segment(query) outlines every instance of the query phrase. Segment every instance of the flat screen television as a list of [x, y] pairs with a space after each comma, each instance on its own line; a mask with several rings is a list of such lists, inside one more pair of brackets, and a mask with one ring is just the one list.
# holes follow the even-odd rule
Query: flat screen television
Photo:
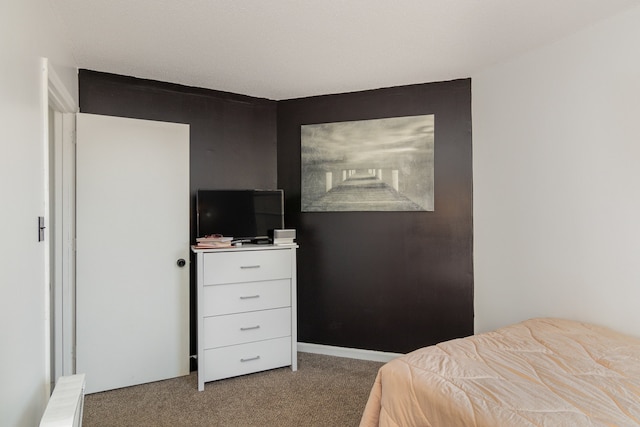
[[213, 234], [220, 234], [227, 237], [233, 237], [234, 241], [267, 241], [273, 229], [284, 229], [284, 195], [283, 190], [198, 190], [196, 194], [197, 228], [197, 236], [201, 237]]

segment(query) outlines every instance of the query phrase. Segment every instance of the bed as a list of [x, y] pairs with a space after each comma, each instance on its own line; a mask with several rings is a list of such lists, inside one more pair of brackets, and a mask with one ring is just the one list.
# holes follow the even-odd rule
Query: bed
[[388, 362], [379, 369], [359, 426], [426, 426], [438, 427], [473, 426], [477, 427], [518, 426], [640, 426], [640, 340], [599, 326], [562, 319], [536, 318], [486, 333], [449, 341], [415, 351]]

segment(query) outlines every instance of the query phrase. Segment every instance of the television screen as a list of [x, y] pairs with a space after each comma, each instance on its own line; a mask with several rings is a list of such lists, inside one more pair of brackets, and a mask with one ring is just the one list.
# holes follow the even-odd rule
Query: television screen
[[197, 236], [202, 237], [206, 235], [218, 234], [240, 240], [268, 239], [271, 230], [284, 228], [284, 196], [282, 190], [198, 190], [196, 195], [197, 221]]

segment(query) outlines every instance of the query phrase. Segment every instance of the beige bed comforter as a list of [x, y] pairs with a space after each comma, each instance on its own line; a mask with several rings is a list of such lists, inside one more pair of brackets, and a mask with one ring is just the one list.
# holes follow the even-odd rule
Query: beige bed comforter
[[640, 340], [602, 327], [560, 319], [533, 319], [488, 333], [450, 341], [421, 349], [387, 363], [379, 370], [361, 421], [361, 426], [440, 426], [444, 427], [467, 426], [640, 426]]

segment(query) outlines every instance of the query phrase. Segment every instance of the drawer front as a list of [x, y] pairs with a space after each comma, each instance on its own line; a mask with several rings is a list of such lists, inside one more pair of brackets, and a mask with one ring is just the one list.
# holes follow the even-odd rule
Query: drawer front
[[226, 252], [204, 254], [204, 285], [270, 280], [291, 278], [291, 255], [290, 250], [262, 250], [264, 251]]
[[286, 308], [276, 309], [204, 318], [204, 348], [208, 349], [282, 337], [291, 335], [291, 308]]
[[262, 282], [255, 282], [215, 285], [205, 286], [203, 293], [203, 316], [212, 316], [268, 309], [286, 307], [291, 305], [291, 279], [282, 279]]
[[285, 337], [276, 339], [208, 350], [204, 352], [205, 366], [204, 371], [205, 381], [211, 381], [275, 368], [285, 366], [291, 365], [291, 337]]

